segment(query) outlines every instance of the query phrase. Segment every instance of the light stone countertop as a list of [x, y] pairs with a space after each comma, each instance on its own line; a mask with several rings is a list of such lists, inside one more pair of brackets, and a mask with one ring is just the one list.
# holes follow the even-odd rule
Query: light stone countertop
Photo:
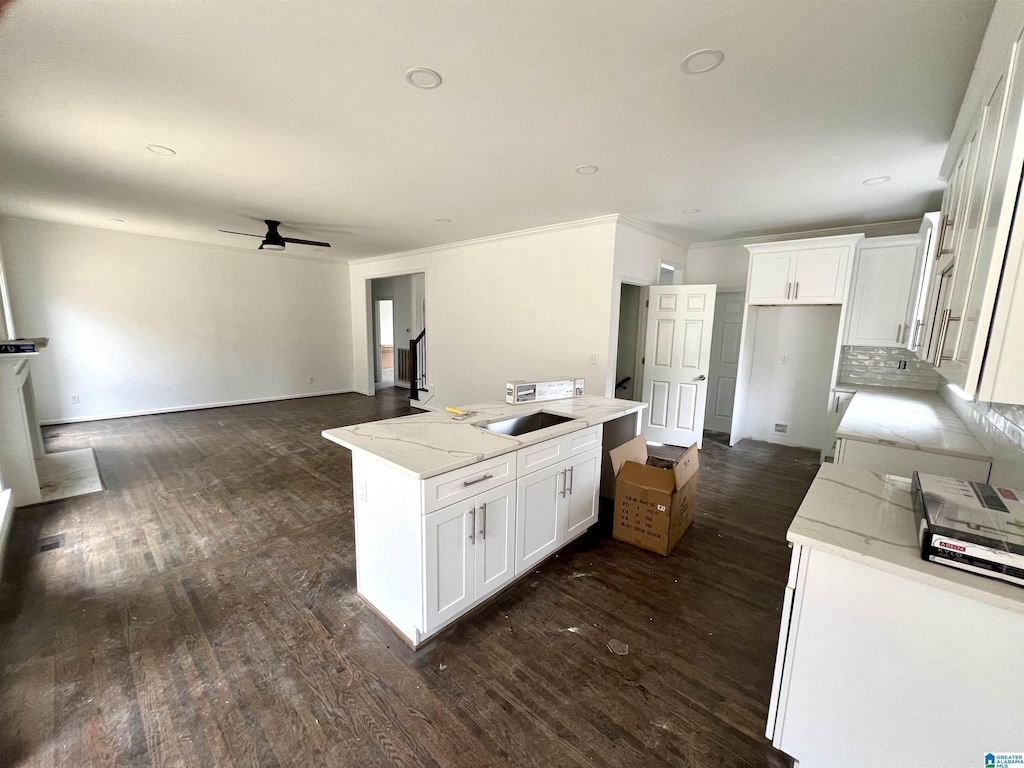
[[[460, 421], [447, 411], [436, 411], [326, 430], [321, 433], [323, 437], [354, 451], [360, 450], [371, 454], [407, 474], [419, 479], [424, 479], [495, 457], [534, 444], [641, 411], [647, 407], [645, 403], [594, 396], [572, 398], [517, 405], [495, 402], [458, 406], [463, 410], [473, 412], [473, 416]], [[511, 436], [487, 431], [476, 426], [512, 417], [529, 414], [542, 411], [571, 417], [575, 420], [518, 436]]]
[[982, 461], [991, 462], [993, 458], [937, 392], [879, 387], [858, 387], [838, 428], [837, 437], [841, 438]]
[[872, 473], [865, 469], [825, 464], [820, 469], [787, 533], [787, 540], [925, 584], [1024, 615], [1024, 588], [926, 561], [921, 559], [908, 478]]

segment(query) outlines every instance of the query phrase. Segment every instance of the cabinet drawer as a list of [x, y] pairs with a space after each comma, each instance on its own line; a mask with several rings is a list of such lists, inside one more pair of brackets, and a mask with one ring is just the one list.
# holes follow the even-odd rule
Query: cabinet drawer
[[597, 425], [521, 449], [517, 453], [517, 473], [520, 478], [526, 474], [543, 468], [601, 445], [602, 441], [602, 425]]
[[510, 453], [424, 480], [424, 512], [431, 512], [488, 490], [515, 479], [516, 453]]

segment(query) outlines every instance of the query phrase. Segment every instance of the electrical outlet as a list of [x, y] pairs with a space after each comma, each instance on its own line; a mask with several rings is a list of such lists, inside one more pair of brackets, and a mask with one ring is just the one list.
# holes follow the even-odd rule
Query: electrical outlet
[[599, 354], [595, 354], [588, 355], [588, 365], [599, 365]]
[[787, 434], [789, 423], [778, 422], [774, 423], [773, 432], [776, 434]]
[[311, 376], [308, 378], [308, 382], [309, 384], [313, 384], [315, 380], [315, 377]]
[[77, 394], [73, 394], [70, 396], [70, 400], [71, 404], [80, 404], [80, 396]]

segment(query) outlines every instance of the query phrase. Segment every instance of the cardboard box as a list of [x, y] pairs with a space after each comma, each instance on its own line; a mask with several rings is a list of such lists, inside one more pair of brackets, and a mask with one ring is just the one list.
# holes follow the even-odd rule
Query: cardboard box
[[698, 452], [696, 445], [690, 447], [675, 462], [649, 457], [645, 437], [639, 436], [609, 452], [616, 479], [616, 488], [613, 530], [613, 537], [663, 555], [669, 554], [693, 521], [697, 482]]

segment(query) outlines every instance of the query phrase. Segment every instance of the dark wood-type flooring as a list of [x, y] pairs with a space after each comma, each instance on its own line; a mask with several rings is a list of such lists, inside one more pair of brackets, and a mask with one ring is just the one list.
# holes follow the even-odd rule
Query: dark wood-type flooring
[[[750, 442], [731, 449], [711, 439], [702, 452], [696, 522], [670, 557], [659, 557], [592, 531], [483, 609], [414, 653], [356, 598], [350, 454], [319, 436], [322, 429], [410, 412], [397, 390], [372, 398], [344, 395], [46, 428], [47, 450], [95, 447], [107, 491], [17, 512], [0, 600], [0, 765], [5, 766], [600, 766], [788, 766], [763, 737], [788, 555], [784, 533], [817, 468], [812, 452]], [[63, 546], [39, 553], [39, 538], [60, 534]], [[611, 639], [629, 644], [628, 656], [609, 651]]]

